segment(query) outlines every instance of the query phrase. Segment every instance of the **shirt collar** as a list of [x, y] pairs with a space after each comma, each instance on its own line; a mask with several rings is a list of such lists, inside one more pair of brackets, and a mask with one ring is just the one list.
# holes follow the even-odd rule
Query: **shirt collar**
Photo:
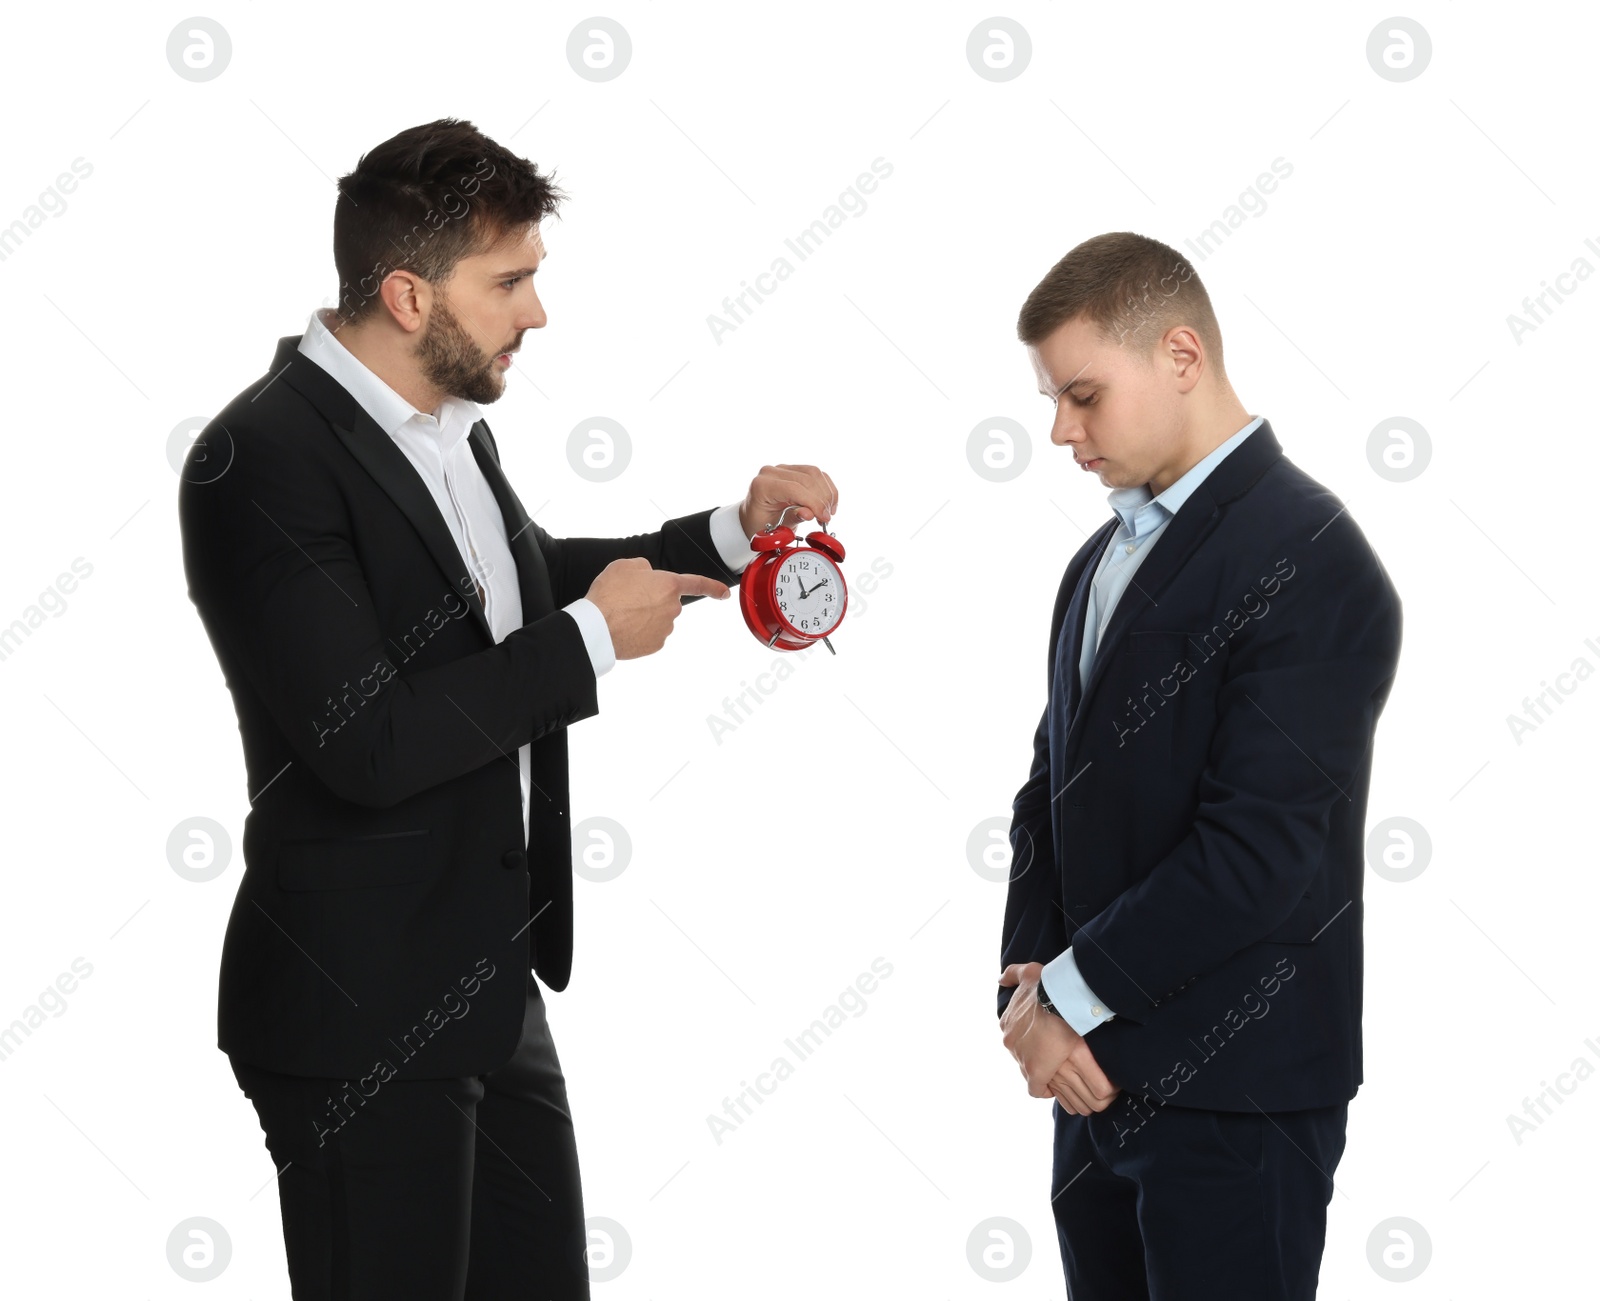
[[1147, 484], [1113, 489], [1108, 495], [1108, 502], [1130, 534], [1137, 537], [1147, 532], [1168, 516], [1175, 515], [1189, 497], [1216, 466], [1253, 432], [1262, 423], [1263, 417], [1257, 416], [1229, 438], [1215, 448], [1159, 494], [1152, 497]]
[[312, 313], [297, 350], [310, 358], [346, 389], [387, 435], [393, 438], [410, 422], [437, 444], [441, 455], [449, 455], [483, 415], [476, 402], [448, 395], [431, 415], [418, 410], [340, 343], [323, 321], [320, 309]]

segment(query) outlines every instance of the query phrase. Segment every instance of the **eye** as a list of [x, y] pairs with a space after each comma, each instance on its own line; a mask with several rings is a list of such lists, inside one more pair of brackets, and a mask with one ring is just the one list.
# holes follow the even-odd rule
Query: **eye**
[[518, 276], [509, 278], [500, 282], [509, 292], [519, 281], [525, 277]]
[[1076, 405], [1084, 407], [1091, 406], [1095, 404], [1097, 400], [1097, 394], [1091, 394], [1085, 398], [1081, 399], [1070, 394], [1068, 395]]

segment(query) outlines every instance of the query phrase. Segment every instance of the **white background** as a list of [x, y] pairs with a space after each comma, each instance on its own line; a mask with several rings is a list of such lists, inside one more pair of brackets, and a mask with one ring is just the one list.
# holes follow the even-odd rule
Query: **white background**
[[[1368, 35], [1393, 11], [1365, 5], [1098, 8], [1033, 0], [1000, 11], [1029, 31], [1032, 61], [1009, 82], [981, 79], [965, 56], [982, 4], [611, 5], [632, 40], [632, 62], [611, 82], [581, 79], [565, 54], [585, 7], [347, 6], [290, 2], [205, 9], [232, 37], [231, 62], [210, 82], [185, 81], [165, 57], [181, 7], [106, 6], [70, 30], [43, 4], [10, 9], [0, 225], [22, 218], [78, 157], [93, 171], [0, 265], [7, 438], [0, 627], [21, 617], [79, 556], [93, 572], [0, 663], [7, 831], [0, 1027], [25, 1013], [78, 957], [93, 970], [0, 1066], [6, 1160], [0, 1277], [9, 1296], [263, 1297], [288, 1295], [272, 1169], [255, 1116], [215, 1044], [215, 983], [247, 804], [235, 716], [182, 577], [168, 437], [263, 377], [276, 345], [333, 295], [332, 179], [403, 127], [457, 115], [536, 162], [569, 191], [538, 285], [549, 315], [489, 415], [511, 483], [553, 534], [619, 535], [740, 496], [763, 461], [817, 463], [838, 482], [846, 575], [893, 568], [836, 633], [720, 742], [706, 720], [778, 658], [748, 635], [733, 602], [689, 608], [664, 651], [601, 679], [600, 714], [571, 730], [573, 821], [606, 816], [627, 828], [633, 856], [615, 881], [578, 881], [574, 979], [548, 1001], [577, 1123], [587, 1213], [624, 1226], [632, 1260], [599, 1297], [1065, 1296], [1049, 1206], [1051, 1104], [1031, 1098], [998, 1037], [993, 1000], [1004, 892], [968, 860], [973, 828], [1010, 811], [1042, 703], [1050, 606], [1065, 562], [1107, 513], [1104, 489], [1048, 442], [1049, 413], [1013, 332], [1021, 300], [1069, 247], [1102, 230], [1136, 230], [1183, 248], [1282, 157], [1293, 173], [1198, 269], [1219, 312], [1229, 374], [1248, 411], [1268, 416], [1288, 456], [1340, 496], [1382, 557], [1404, 601], [1404, 658], [1379, 730], [1368, 823], [1410, 817], [1433, 844], [1425, 871], [1401, 884], [1367, 873], [1365, 1071], [1331, 1205], [1321, 1296], [1394, 1296], [1368, 1244], [1393, 1216], [1421, 1225], [1430, 1258], [1408, 1298], [1573, 1295], [1592, 1287], [1592, 1165], [1600, 1082], [1586, 1079], [1520, 1143], [1507, 1119], [1581, 1057], [1600, 1066], [1600, 1005], [1593, 988], [1593, 678], [1519, 744], [1505, 719], [1580, 658], [1600, 667], [1587, 500], [1596, 462], [1590, 382], [1600, 286], [1585, 282], [1519, 343], [1506, 318], [1600, 239], [1589, 117], [1596, 21], [1570, 6], [1429, 4], [1404, 11], [1432, 36], [1432, 62], [1411, 81], [1385, 80], [1367, 60]], [[894, 966], [865, 1007], [719, 1145], [706, 1122], [878, 956]], [[894, 171], [824, 246], [720, 344], [706, 319], [881, 156]], [[595, 414], [628, 428], [634, 460], [614, 482], [585, 482], [567, 463], [568, 433]], [[189, 883], [168, 864], [168, 834], [195, 815], [230, 829], [233, 860], [213, 882]], [[967, 463], [968, 433], [995, 415], [1028, 427], [1032, 459], [1015, 480], [990, 483]], [[224, 1228], [230, 1266], [198, 1291], [166, 1259], [173, 1228], [198, 1215]], [[1032, 1261], [1013, 1283], [994, 1284], [968, 1264], [968, 1234], [994, 1216], [1016, 1221]], [[1421, 422], [1433, 449], [1424, 473], [1393, 483], [1368, 462], [1369, 436], [1396, 415]], [[830, 814], [796, 844], [777, 813], [795, 791]]]

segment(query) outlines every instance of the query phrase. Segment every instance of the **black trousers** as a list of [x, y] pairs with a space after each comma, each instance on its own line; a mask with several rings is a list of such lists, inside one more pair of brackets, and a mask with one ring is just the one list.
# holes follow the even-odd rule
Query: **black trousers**
[[1070, 1301], [1314, 1301], [1335, 1169], [1344, 1151], [1348, 1103], [1302, 1111], [1230, 1112], [1183, 1107], [1121, 1095], [1106, 1110], [1084, 1118], [1054, 1104], [1053, 1208]]
[[293, 1297], [298, 1301], [497, 1301], [512, 1297], [554, 1301], [588, 1301], [587, 1242], [577, 1153], [563, 1075], [547, 1023], [542, 992], [530, 974], [522, 1036], [509, 1063], [484, 1076], [382, 1083], [343, 1120], [328, 1107], [347, 1082], [277, 1074], [230, 1058], [237, 1080], [254, 1105], [275, 1167]]

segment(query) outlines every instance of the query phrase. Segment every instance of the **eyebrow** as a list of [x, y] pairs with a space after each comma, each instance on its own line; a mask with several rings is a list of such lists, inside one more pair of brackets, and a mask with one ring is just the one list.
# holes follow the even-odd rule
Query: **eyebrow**
[[538, 268], [537, 266], [528, 266], [511, 270], [507, 270], [492, 274], [491, 278], [496, 280], [519, 276], [526, 276], [535, 274]]
[[1048, 397], [1057, 397], [1063, 392], [1070, 388], [1081, 385], [1095, 387], [1099, 382], [1091, 377], [1084, 377], [1081, 373], [1064, 384], [1052, 394], [1041, 388], [1039, 391], [1041, 395]]

